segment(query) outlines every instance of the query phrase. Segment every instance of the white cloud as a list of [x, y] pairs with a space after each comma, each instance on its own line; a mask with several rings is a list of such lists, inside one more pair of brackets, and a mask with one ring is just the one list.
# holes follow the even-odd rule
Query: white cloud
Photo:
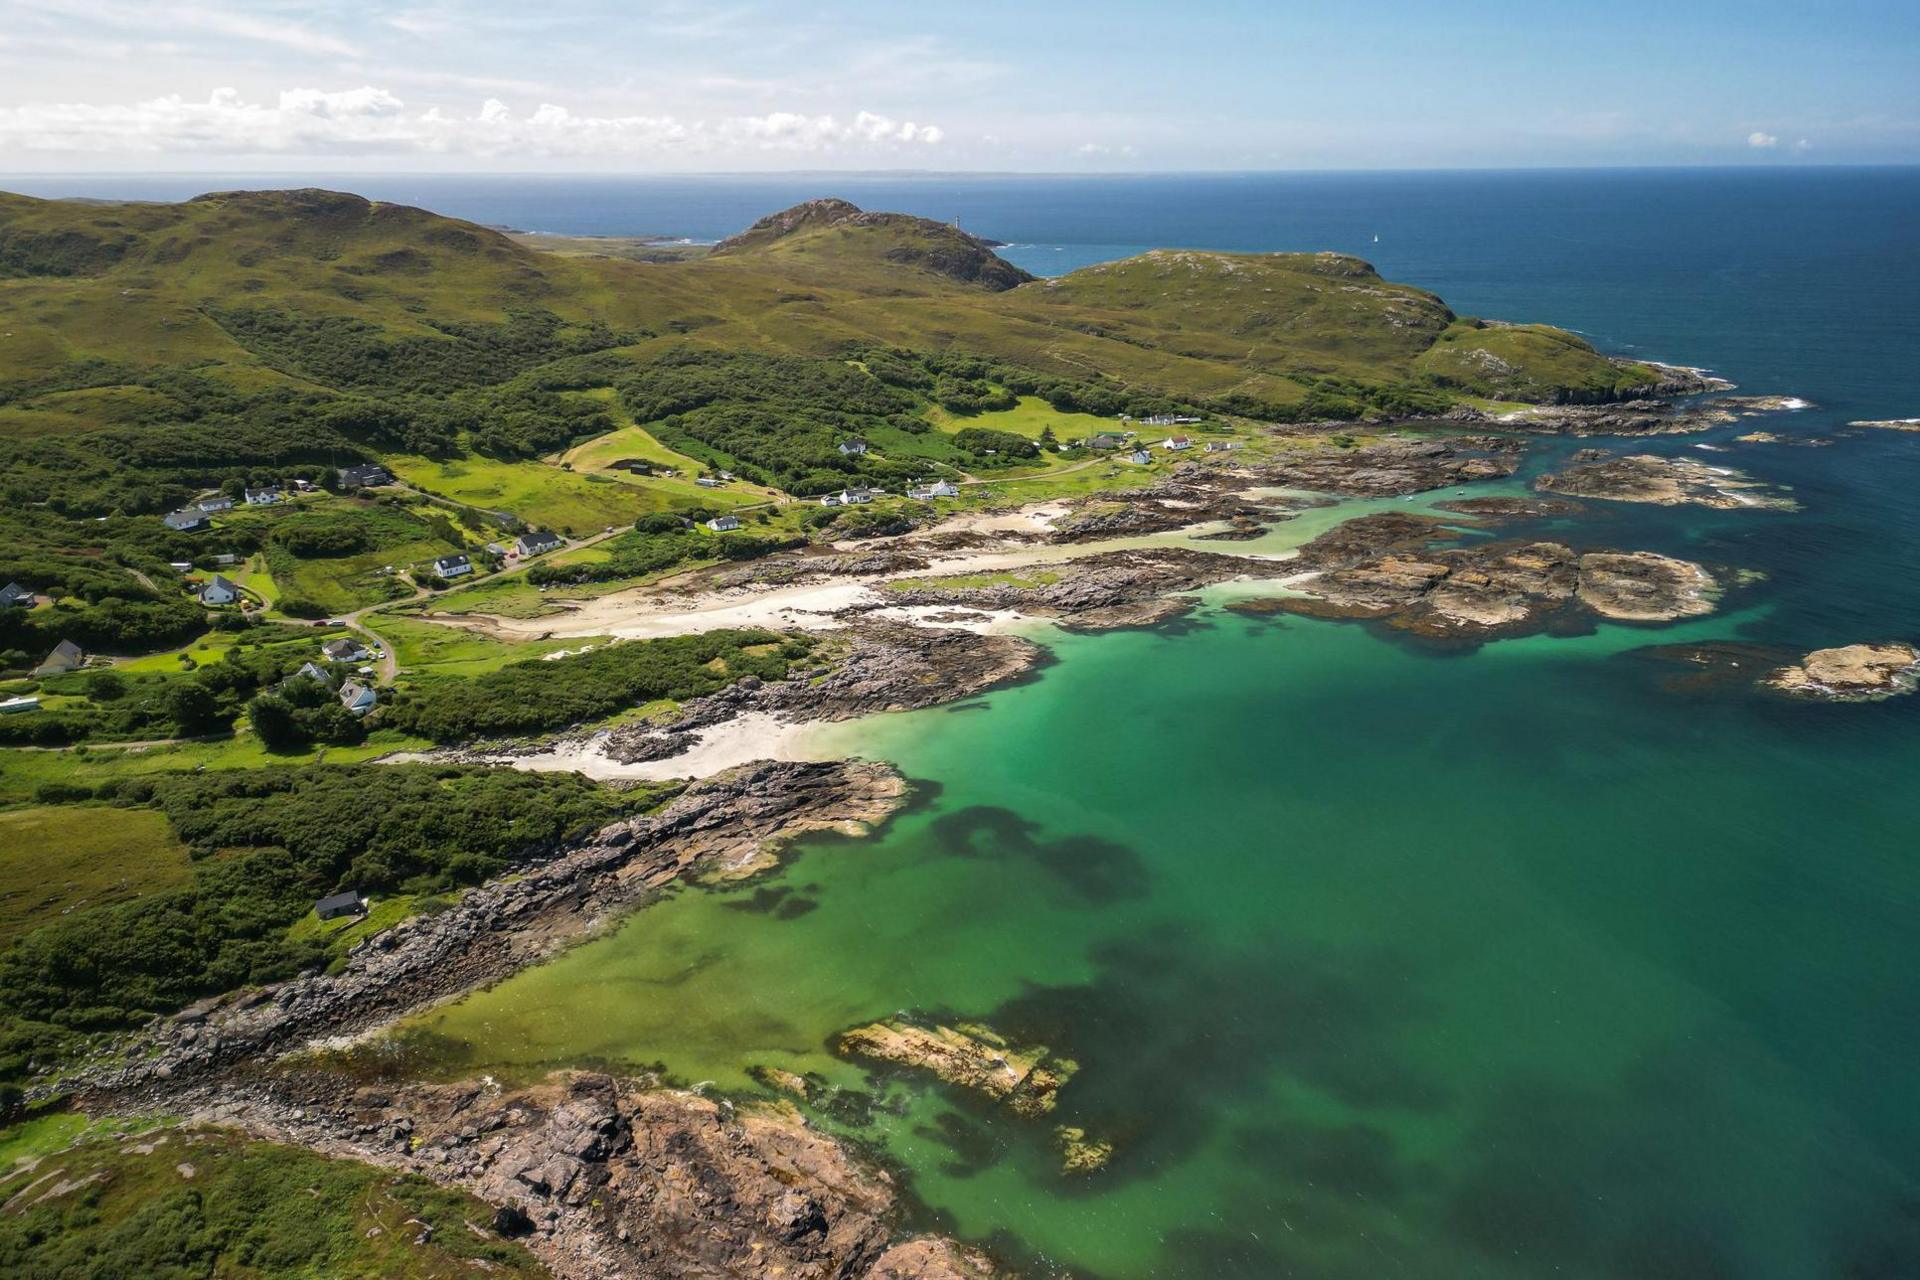
[[1801, 138], [1793, 143], [1792, 150], [1803, 154], [1813, 149], [1813, 144], [1809, 139]]
[[1089, 158], [1113, 156], [1122, 157], [1134, 157], [1137, 153], [1136, 148], [1130, 144], [1113, 145], [1091, 142], [1085, 142], [1076, 149], [1076, 155]]
[[176, 0], [168, 4], [127, 3], [123, 0], [9, 0], [21, 12], [78, 20], [92, 31], [103, 25], [132, 30], [175, 32], [185, 29], [217, 36], [268, 44], [317, 55], [352, 56], [359, 51], [351, 42], [293, 20], [236, 13], [217, 5]]
[[472, 115], [451, 115], [435, 107], [412, 109], [393, 93], [370, 85], [341, 91], [300, 88], [283, 91], [272, 105], [248, 101], [235, 89], [220, 89], [198, 103], [175, 94], [127, 105], [47, 104], [0, 108], [0, 147], [32, 151], [327, 155], [419, 153], [540, 158], [566, 156], [633, 156], [664, 151], [719, 153], [737, 149], [808, 153], [887, 150], [937, 146], [946, 136], [941, 128], [862, 111], [845, 121], [833, 115], [776, 111], [762, 115], [683, 120], [672, 115], [580, 115], [563, 106], [547, 102], [523, 117], [498, 98], [490, 98]]
[[1779, 140], [1776, 135], [1760, 131], [1754, 131], [1748, 135], [1747, 144], [1753, 149], [1772, 149], [1777, 147]]

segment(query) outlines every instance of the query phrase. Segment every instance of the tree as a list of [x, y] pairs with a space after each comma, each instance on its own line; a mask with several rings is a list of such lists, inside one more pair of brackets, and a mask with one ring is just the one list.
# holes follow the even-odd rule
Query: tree
[[304, 745], [304, 735], [295, 721], [294, 707], [284, 698], [272, 692], [255, 698], [248, 706], [247, 711], [249, 722], [254, 732], [271, 751], [295, 750]]
[[217, 727], [220, 720], [218, 700], [210, 689], [196, 680], [182, 680], [172, 684], [166, 692], [165, 704], [168, 716], [173, 722], [179, 734], [186, 736], [208, 732]]
[[86, 681], [87, 696], [94, 702], [108, 702], [117, 700], [126, 694], [126, 683], [124, 677], [112, 670], [101, 670], [90, 673]]

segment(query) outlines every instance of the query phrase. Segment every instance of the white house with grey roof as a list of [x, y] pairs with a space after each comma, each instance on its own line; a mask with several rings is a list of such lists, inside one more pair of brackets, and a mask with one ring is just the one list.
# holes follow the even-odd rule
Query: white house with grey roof
[[376, 706], [378, 702], [377, 693], [372, 687], [357, 680], [348, 680], [339, 691], [339, 700], [348, 711], [356, 716], [365, 714]]
[[202, 587], [198, 597], [204, 605], [222, 606], [234, 604], [240, 597], [241, 592], [237, 585], [222, 575], [216, 573], [210, 581]]

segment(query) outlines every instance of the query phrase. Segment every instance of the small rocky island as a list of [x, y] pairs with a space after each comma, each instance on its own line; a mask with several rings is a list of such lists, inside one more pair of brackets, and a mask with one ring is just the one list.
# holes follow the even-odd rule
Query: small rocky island
[[1920, 684], [1920, 650], [1907, 643], [1857, 644], [1812, 651], [1797, 662], [1777, 668], [1762, 679], [1763, 686], [1794, 696], [1839, 701], [1874, 701], [1911, 692]]
[[1298, 561], [1308, 572], [1288, 582], [1297, 595], [1243, 601], [1229, 607], [1250, 614], [1282, 612], [1325, 618], [1374, 620], [1426, 638], [1480, 640], [1533, 633], [1594, 617], [1641, 623], [1665, 622], [1712, 612], [1721, 588], [1716, 578], [1700, 565], [1650, 552], [1601, 550], [1581, 552], [1559, 542], [1503, 540], [1435, 548], [1436, 542], [1459, 537], [1434, 518], [1385, 513], [1351, 520], [1303, 547]]

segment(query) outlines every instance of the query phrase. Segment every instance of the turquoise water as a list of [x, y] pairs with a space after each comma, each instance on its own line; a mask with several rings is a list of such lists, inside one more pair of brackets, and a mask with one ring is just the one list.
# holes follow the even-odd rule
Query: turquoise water
[[[967, 199], [968, 225], [1081, 260], [1144, 243], [1357, 248], [1471, 311], [1573, 324], [1610, 346], [1716, 367], [1755, 391], [1800, 393], [1819, 409], [1641, 447], [1739, 466], [1794, 490], [1798, 514], [1596, 506], [1546, 531], [1578, 543], [1658, 549], [1765, 574], [1706, 621], [1441, 651], [1351, 625], [1203, 611], [1196, 621], [1155, 631], [1050, 639], [1056, 659], [1033, 681], [958, 707], [845, 726], [828, 745], [894, 761], [920, 784], [921, 803], [871, 841], [810, 841], [774, 876], [738, 890], [683, 890], [609, 937], [421, 1022], [435, 1070], [531, 1072], [562, 1064], [656, 1065], [681, 1081], [749, 1092], [755, 1065], [814, 1072], [836, 1089], [819, 1117], [902, 1166], [928, 1222], [992, 1244], [1010, 1258], [1105, 1277], [1899, 1277], [1920, 1274], [1920, 1115], [1911, 1084], [1919, 1044], [1920, 698], [1853, 706], [1791, 705], [1729, 689], [1676, 691], [1645, 645], [1717, 637], [1801, 647], [1920, 635], [1920, 436], [1857, 432], [1824, 449], [1732, 443], [1755, 424], [1805, 437], [1840, 432], [1848, 418], [1920, 416], [1918, 177], [1911, 170], [1781, 174], [1352, 175], [1191, 185], [1175, 179], [897, 186], [899, 198]], [[838, 1030], [904, 1010], [982, 1019], [1080, 1060], [1057, 1118], [1115, 1142], [1111, 1166], [1081, 1181], [1062, 1176], [1046, 1125], [1003, 1115], [926, 1081], [837, 1062], [826, 1049]], [[770, 193], [714, 184], [682, 192], [689, 225]], [[669, 197], [641, 210], [607, 199], [589, 230], [659, 229]], [[1575, 445], [1549, 441], [1513, 488]]]

